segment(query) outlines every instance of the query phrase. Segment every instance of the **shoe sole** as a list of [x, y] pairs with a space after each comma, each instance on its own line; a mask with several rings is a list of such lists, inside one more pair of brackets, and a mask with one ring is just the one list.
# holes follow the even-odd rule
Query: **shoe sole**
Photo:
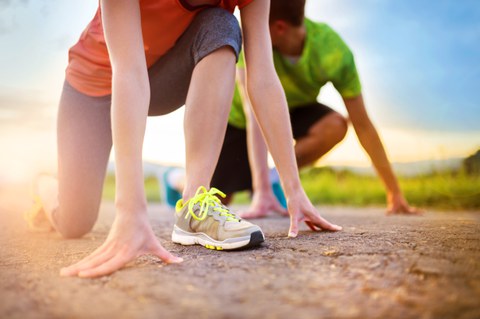
[[172, 242], [183, 245], [195, 245], [197, 244], [209, 249], [216, 250], [231, 250], [244, 249], [254, 247], [260, 245], [265, 239], [263, 232], [259, 230], [252, 233], [247, 236], [228, 239], [224, 241], [217, 241], [211, 238], [207, 235], [203, 233], [190, 233], [180, 229], [175, 224], [172, 234]]

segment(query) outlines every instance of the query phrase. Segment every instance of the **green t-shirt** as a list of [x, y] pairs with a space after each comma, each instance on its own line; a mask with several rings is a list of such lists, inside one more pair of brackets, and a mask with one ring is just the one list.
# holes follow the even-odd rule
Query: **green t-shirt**
[[[306, 38], [302, 54], [297, 62], [293, 63], [287, 58], [274, 50], [273, 55], [275, 68], [285, 92], [289, 109], [315, 102], [321, 89], [327, 82], [331, 82], [343, 98], [352, 98], [361, 94], [361, 87], [352, 52], [337, 33], [324, 23], [317, 23], [305, 18]], [[229, 117], [229, 124], [239, 128], [246, 128], [246, 120], [238, 87], [236, 85], [232, 107]], [[244, 68], [243, 54], [241, 54], [237, 67]]]

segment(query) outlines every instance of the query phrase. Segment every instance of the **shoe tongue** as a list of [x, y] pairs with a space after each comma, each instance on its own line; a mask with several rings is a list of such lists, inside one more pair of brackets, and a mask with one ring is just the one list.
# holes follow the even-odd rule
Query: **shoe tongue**
[[[208, 206], [207, 216], [213, 216], [214, 210], [216, 208], [218, 208], [228, 210], [228, 212], [234, 216], [229, 218], [225, 216], [221, 218], [224, 219], [226, 224], [229, 223], [239, 223], [242, 219], [236, 215], [236, 214], [221, 203], [215, 202], [214, 201], [214, 206]], [[202, 204], [201, 202], [196, 202], [193, 206], [192, 208], [195, 215], [198, 216], [202, 213], [200, 211]], [[216, 215], [220, 215], [221, 211], [215, 211]], [[231, 219], [234, 218], [234, 220]]]

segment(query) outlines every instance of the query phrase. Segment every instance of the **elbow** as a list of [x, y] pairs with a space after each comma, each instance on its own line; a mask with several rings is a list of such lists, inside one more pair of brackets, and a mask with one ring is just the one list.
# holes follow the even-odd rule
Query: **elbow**
[[112, 91], [115, 92], [118, 88], [123, 91], [126, 90], [133, 90], [141, 96], [146, 97], [150, 97], [150, 87], [148, 74], [146, 69], [135, 67], [129, 67], [127, 68], [118, 68], [113, 70], [112, 75]]
[[248, 78], [247, 83], [247, 91], [249, 96], [252, 101], [252, 105], [254, 106], [259, 103], [254, 102], [257, 101], [263, 97], [272, 97], [272, 98], [280, 96], [284, 96], [284, 92], [282, 87], [277, 77], [272, 77], [270, 78], [263, 78], [265, 79], [257, 78]]
[[246, 82], [247, 90], [249, 94], [260, 92], [273, 89], [278, 89], [282, 90], [280, 82], [276, 72], [272, 64], [272, 67], [265, 66], [255, 68], [251, 67], [249, 68], [247, 64]]

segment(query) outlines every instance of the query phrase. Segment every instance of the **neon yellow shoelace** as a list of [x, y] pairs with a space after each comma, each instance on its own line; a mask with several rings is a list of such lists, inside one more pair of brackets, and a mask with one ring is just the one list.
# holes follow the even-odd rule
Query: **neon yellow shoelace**
[[[204, 186], [200, 186], [197, 190], [195, 196], [188, 201], [188, 213], [195, 219], [199, 221], [203, 221], [207, 217], [210, 206], [215, 211], [221, 213], [218, 215], [227, 217], [227, 221], [239, 221], [239, 219], [226, 208], [222, 205], [220, 199], [216, 196], [219, 195], [224, 198], [227, 196], [222, 192], [216, 188], [212, 188], [208, 191]], [[198, 217], [194, 212], [193, 208], [196, 203], [201, 203]], [[185, 219], [187, 219], [189, 215], [185, 215]]]

